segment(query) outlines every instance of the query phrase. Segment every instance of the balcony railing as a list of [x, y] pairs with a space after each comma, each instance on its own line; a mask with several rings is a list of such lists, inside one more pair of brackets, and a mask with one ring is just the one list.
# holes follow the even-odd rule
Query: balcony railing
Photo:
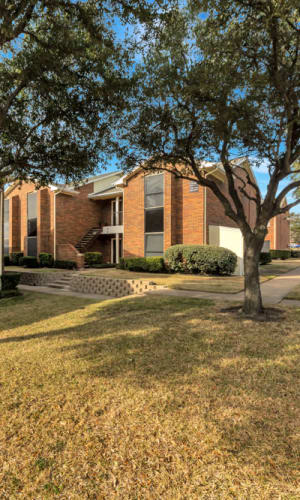
[[111, 226], [118, 226], [123, 225], [123, 211], [118, 211], [120, 212], [115, 212], [113, 213], [112, 222]]

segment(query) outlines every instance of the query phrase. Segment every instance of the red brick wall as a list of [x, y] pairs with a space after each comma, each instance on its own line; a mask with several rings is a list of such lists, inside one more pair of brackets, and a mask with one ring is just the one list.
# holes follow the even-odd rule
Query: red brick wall
[[[28, 194], [35, 191], [35, 185], [31, 183], [24, 183], [18, 186], [9, 193], [5, 198], [10, 200], [10, 246], [12, 252], [22, 251], [26, 256], [27, 252], [27, 200]], [[53, 221], [51, 217], [51, 209], [53, 194], [49, 188], [42, 188], [37, 191], [37, 228], [38, 232], [37, 247], [38, 253], [46, 251], [53, 253]]]
[[276, 249], [283, 250], [289, 248], [290, 240], [290, 231], [289, 222], [287, 219], [288, 214], [281, 214], [271, 219], [269, 225], [268, 229], [268, 233], [265, 239], [270, 242], [270, 249]]
[[128, 186], [124, 188], [123, 208], [124, 212], [124, 257], [137, 256], [144, 256], [144, 177], [143, 173], [139, 173], [133, 176], [128, 182]]

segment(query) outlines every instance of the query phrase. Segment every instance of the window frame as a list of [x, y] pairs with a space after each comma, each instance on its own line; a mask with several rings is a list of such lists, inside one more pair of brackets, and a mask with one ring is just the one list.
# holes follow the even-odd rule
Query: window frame
[[[153, 254], [157, 254], [158, 257], [163, 256], [164, 252], [164, 219], [165, 211], [164, 213], [165, 191], [165, 178], [164, 171], [156, 174], [151, 174], [144, 177], [144, 256], [147, 257], [149, 253]], [[162, 218], [163, 222], [163, 231], [147, 232], [146, 229], [146, 212], [156, 209], [163, 209], [163, 214]], [[147, 237], [154, 235], [162, 235], [162, 252], [151, 252], [147, 251], [146, 243], [147, 241]], [[146, 179], [150, 178], [155, 176], [162, 176], [162, 190], [152, 193], [146, 193]], [[157, 194], [162, 195], [162, 204], [156, 206], [146, 207], [146, 200], [148, 195], [155, 195]]]

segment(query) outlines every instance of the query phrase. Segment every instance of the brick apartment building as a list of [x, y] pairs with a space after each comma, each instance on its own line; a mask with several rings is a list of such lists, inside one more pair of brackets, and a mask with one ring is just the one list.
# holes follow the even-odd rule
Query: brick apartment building
[[[241, 264], [243, 256], [243, 244], [240, 231], [226, 215], [220, 202], [210, 190], [200, 186], [195, 182], [176, 178], [169, 172], [146, 173], [141, 169], [137, 169], [125, 177], [122, 172], [113, 172], [93, 177], [76, 187], [56, 184], [36, 190], [34, 184], [27, 183], [11, 185], [5, 192], [5, 254], [22, 251], [26, 255], [37, 255], [41, 252], [52, 253], [57, 260], [75, 260], [80, 268], [83, 263], [83, 252], [88, 251], [101, 251], [106, 262], [118, 263], [121, 256], [161, 256], [169, 246], [179, 243], [190, 244], [214, 244], [230, 248], [236, 252]], [[270, 248], [287, 248], [289, 243], [289, 231], [288, 222], [285, 217], [280, 216], [271, 222], [269, 236]], [[205, 162], [206, 175], [214, 177], [221, 189], [226, 190], [225, 175], [222, 166]], [[235, 164], [241, 175], [245, 172], [240, 167], [247, 168], [254, 179], [248, 160], [239, 158]], [[254, 217], [254, 205], [245, 197], [244, 204], [251, 224]]]

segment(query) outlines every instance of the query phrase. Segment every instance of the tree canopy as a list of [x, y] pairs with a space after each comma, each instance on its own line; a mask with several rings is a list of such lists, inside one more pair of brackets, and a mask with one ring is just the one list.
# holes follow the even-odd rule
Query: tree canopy
[[[155, 23], [147, 23], [141, 48], [140, 63], [136, 67], [136, 89], [118, 136], [119, 152], [123, 157], [127, 144], [126, 156], [128, 169], [140, 163], [146, 169], [163, 168], [186, 178], [196, 178], [198, 183], [212, 190], [223, 204], [225, 212], [241, 228], [245, 243], [246, 298], [248, 294], [248, 311], [255, 304], [256, 310], [262, 310], [258, 274], [258, 257], [266, 235], [268, 221], [273, 217], [289, 210], [300, 202], [283, 203], [286, 196], [300, 184], [299, 180], [293, 181], [291, 176], [300, 153], [300, 59], [299, 55], [300, 33], [300, 6], [298, 0], [199, 0], [181, 2], [167, 13], [163, 13]], [[253, 157], [258, 165], [268, 162], [269, 182], [265, 197], [246, 170], [245, 178], [237, 188], [238, 175], [232, 163], [233, 157]], [[203, 160], [219, 162], [224, 169], [228, 191], [226, 197], [213, 179], [206, 176]], [[255, 204], [256, 217], [254, 226], [250, 225], [242, 203], [245, 197]]]

